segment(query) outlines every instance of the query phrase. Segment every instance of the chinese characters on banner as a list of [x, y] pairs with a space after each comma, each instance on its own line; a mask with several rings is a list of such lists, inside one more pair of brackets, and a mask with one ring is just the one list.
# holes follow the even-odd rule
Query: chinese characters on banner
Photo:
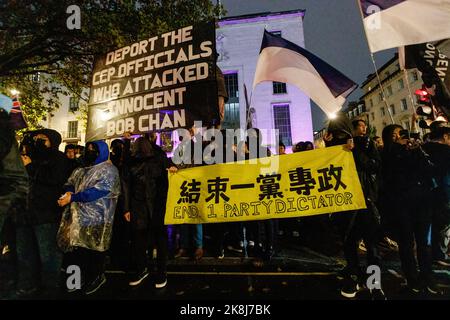
[[124, 132], [141, 133], [152, 131], [170, 131], [177, 128], [190, 127], [195, 120], [201, 120], [206, 126], [218, 120], [215, 43], [215, 23], [205, 23], [186, 27], [156, 36], [152, 36], [130, 45], [110, 52], [96, 59], [91, 81], [86, 141], [121, 136]]
[[229, 222], [278, 218], [286, 218], [339, 212], [366, 208], [365, 202], [352, 154], [340, 146], [311, 151], [272, 157], [278, 165], [276, 171], [268, 172], [263, 164], [251, 164], [247, 161], [206, 166], [181, 170], [174, 174], [169, 174], [169, 190], [165, 220], [165, 224], [205, 223]]

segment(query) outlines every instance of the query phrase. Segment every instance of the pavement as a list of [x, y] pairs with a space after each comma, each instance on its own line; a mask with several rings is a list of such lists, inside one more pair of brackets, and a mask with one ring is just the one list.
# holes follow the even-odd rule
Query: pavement
[[[329, 245], [333, 238], [326, 238], [322, 233], [322, 239], [312, 239], [306, 240], [290, 238], [280, 238], [279, 249], [275, 256], [261, 265], [255, 264], [255, 260], [226, 250], [224, 259], [208, 256], [208, 251], [203, 258], [197, 261], [189, 257], [170, 259], [168, 265], [168, 285], [161, 289], [154, 289], [154, 275], [152, 274], [137, 287], [128, 286], [129, 277], [125, 272], [109, 266], [106, 273], [107, 282], [96, 292], [87, 296], [79, 290], [72, 293], [63, 292], [55, 296], [37, 295], [29, 297], [30, 299], [87, 300], [142, 300], [187, 302], [192, 301], [226, 302], [231, 301], [292, 301], [333, 300], [349, 300], [341, 296], [342, 280], [338, 279], [339, 271], [344, 267], [345, 263], [340, 250], [341, 244]], [[405, 279], [402, 277], [398, 253], [395, 248], [380, 247], [383, 264], [381, 278], [383, 289], [388, 300], [450, 300], [450, 268], [434, 265], [434, 271], [438, 285], [442, 291], [442, 295], [432, 295], [427, 293], [411, 294], [404, 286]], [[0, 297], [7, 300], [16, 298], [8, 286], [7, 275], [15, 274], [13, 270], [6, 268], [4, 264], [0, 266]], [[371, 300], [372, 297], [368, 289], [363, 289], [351, 300]], [[361, 262], [364, 262], [364, 248], [360, 249]]]

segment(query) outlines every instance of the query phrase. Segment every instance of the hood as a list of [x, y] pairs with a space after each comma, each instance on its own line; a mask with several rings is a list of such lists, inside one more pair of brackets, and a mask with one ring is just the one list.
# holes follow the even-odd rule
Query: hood
[[38, 134], [42, 134], [46, 135], [49, 139], [51, 143], [51, 149], [58, 149], [60, 144], [61, 144], [62, 138], [60, 134], [56, 131], [52, 129], [41, 129], [30, 132], [32, 137], [33, 137]]
[[94, 164], [96, 165], [97, 164], [107, 161], [109, 157], [109, 152], [108, 145], [102, 140], [96, 140], [98, 141], [89, 142], [96, 145], [99, 151], [99, 155]]

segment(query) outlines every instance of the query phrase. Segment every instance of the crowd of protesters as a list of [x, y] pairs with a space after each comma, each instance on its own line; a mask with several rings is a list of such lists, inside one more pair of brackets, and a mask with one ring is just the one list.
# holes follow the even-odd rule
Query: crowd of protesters
[[[1, 119], [0, 226], [2, 230], [1, 250], [14, 252], [18, 270], [14, 280], [17, 298], [38, 293], [54, 296], [62, 289], [71, 291], [79, 289], [66, 288], [62, 275], [68, 266], [77, 265], [82, 269], [82, 291], [87, 294], [95, 293], [106, 281], [105, 264], [127, 271], [130, 275], [129, 286], [139, 286], [150, 274], [156, 289], [167, 285], [167, 262], [170, 257], [190, 256], [199, 261], [206, 253], [222, 260], [227, 252], [252, 258], [257, 268], [277, 254], [277, 237], [289, 234], [294, 242], [301, 234], [302, 219], [297, 218], [201, 225], [164, 226], [164, 218], [168, 187], [168, 175], [194, 165], [207, 165], [207, 158], [200, 164], [190, 161], [175, 165], [157, 143], [155, 133], [132, 139], [129, 135], [112, 141], [109, 146], [103, 141], [89, 141], [86, 146], [66, 145], [64, 153], [59, 150], [61, 135], [50, 128], [27, 132], [18, 146], [13, 131], [7, 124], [8, 114], [2, 110]], [[412, 138], [400, 125], [389, 125], [383, 129], [382, 137], [369, 138], [365, 120], [348, 121], [343, 115], [330, 123], [325, 141], [326, 146], [343, 145], [352, 152], [368, 209], [324, 217], [335, 226], [342, 238], [344, 256], [347, 264], [340, 274], [342, 281], [341, 295], [352, 298], [364, 284], [365, 272], [359, 260], [358, 248], [364, 243], [368, 265], [383, 266], [377, 246], [382, 241], [397, 240], [402, 269], [410, 292], [427, 291], [432, 294], [440, 293], [432, 273], [432, 261], [450, 266], [448, 253], [450, 236], [450, 127], [436, 124], [423, 142]], [[231, 161], [272, 156], [270, 149], [263, 146], [261, 132], [255, 128], [245, 141], [230, 145], [223, 130], [222, 150], [233, 150]], [[203, 142], [198, 133], [191, 130], [191, 151], [200, 143], [202, 150], [217, 140]], [[295, 144], [292, 152], [303, 152], [314, 149], [314, 144], [307, 141]], [[379, 298], [384, 298], [381, 284], [371, 293]], [[186, 141], [174, 152], [182, 157]], [[286, 147], [280, 142], [278, 154], [286, 154]], [[257, 145], [256, 153], [249, 152], [251, 144]], [[148, 261], [153, 258], [156, 262], [152, 270]]]

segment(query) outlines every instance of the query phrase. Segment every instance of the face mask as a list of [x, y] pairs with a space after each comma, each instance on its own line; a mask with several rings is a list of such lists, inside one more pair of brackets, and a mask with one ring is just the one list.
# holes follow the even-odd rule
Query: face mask
[[122, 148], [120, 147], [114, 147], [112, 151], [113, 151], [114, 157], [114, 158], [119, 159], [120, 159], [120, 158], [122, 154]]
[[98, 153], [94, 150], [88, 150], [85, 152], [84, 159], [85, 163], [88, 165], [93, 165], [98, 156]]
[[46, 141], [42, 139], [37, 139], [35, 142], [35, 148], [38, 150], [46, 150], [47, 148], [47, 146], [45, 144]]

